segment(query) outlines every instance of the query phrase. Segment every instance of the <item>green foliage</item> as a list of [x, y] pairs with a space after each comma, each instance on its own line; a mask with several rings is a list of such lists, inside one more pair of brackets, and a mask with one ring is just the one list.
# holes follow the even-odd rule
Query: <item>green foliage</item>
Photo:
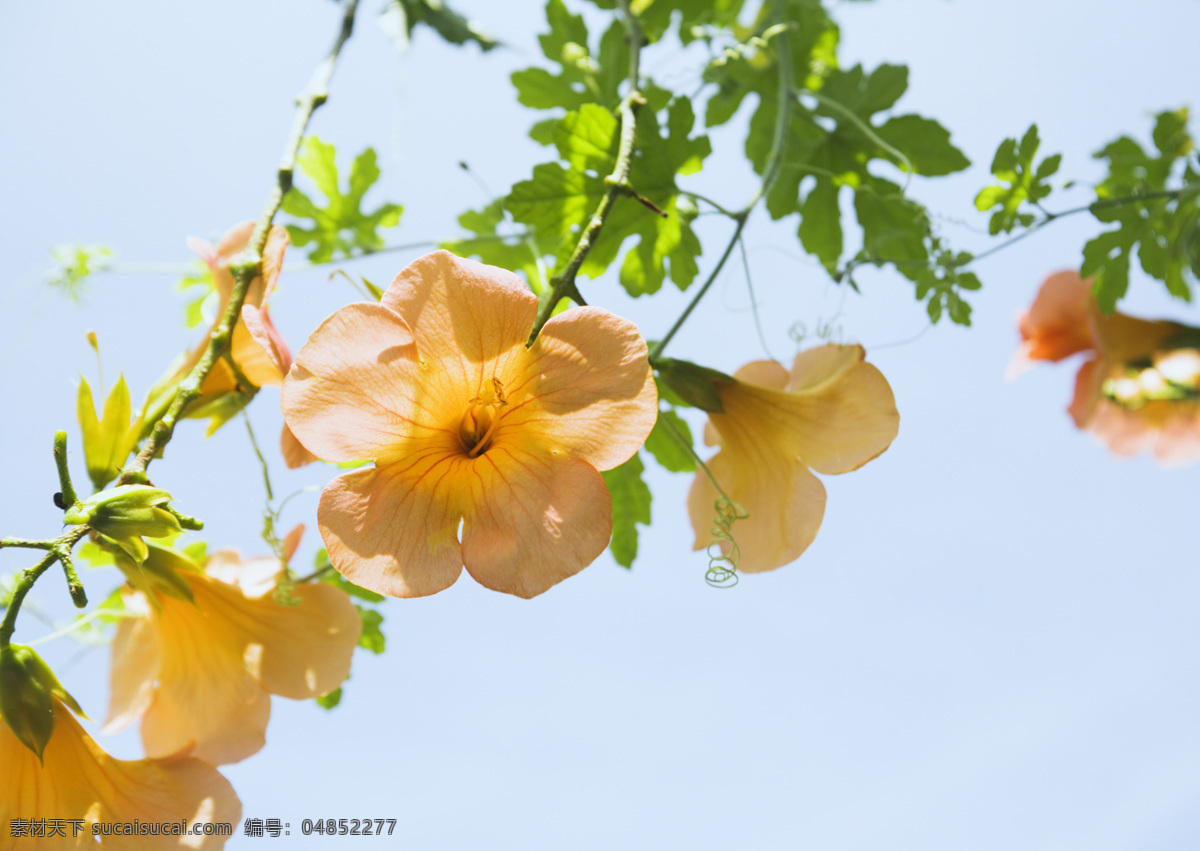
[[[939, 262], [942, 253], [934, 249], [928, 212], [899, 186], [877, 173], [875, 162], [882, 161], [908, 175], [943, 176], [967, 168], [970, 160], [950, 142], [950, 132], [935, 120], [912, 114], [879, 117], [892, 109], [908, 87], [908, 68], [886, 63], [869, 72], [858, 66], [841, 70], [837, 60], [838, 29], [816, 0], [789, 0], [786, 31], [768, 39], [754, 35], [711, 62], [704, 77], [718, 88], [707, 104], [706, 121], [710, 126], [728, 121], [750, 93], [758, 99], [746, 140], [746, 154], [756, 171], [767, 179], [773, 153], [782, 163], [766, 190], [766, 206], [773, 219], [799, 214], [798, 238], [806, 251], [816, 257], [833, 279], [854, 281], [840, 266], [845, 247], [841, 202], [843, 188], [854, 192], [854, 209], [863, 234], [863, 245], [851, 265], [891, 263], [917, 285], [917, 299], [933, 299], [927, 306], [930, 316], [940, 316], [944, 307], [952, 318], [965, 324], [970, 311], [957, 292], [978, 282]], [[775, 129], [780, 117], [780, 45], [786, 44], [791, 70], [790, 93], [784, 93], [789, 114], [780, 151], [776, 151]], [[771, 19], [761, 17], [754, 33], [764, 33]]]
[[330, 710], [339, 705], [343, 694], [343, 687], [339, 687], [328, 693], [315, 698], [315, 702], [323, 709]]
[[377, 654], [382, 654], [386, 648], [386, 640], [380, 628], [384, 618], [377, 610], [355, 605], [360, 617], [362, 628], [358, 646]]
[[308, 257], [313, 264], [327, 262], [335, 257], [347, 257], [377, 250], [385, 244], [377, 229], [398, 225], [403, 208], [387, 202], [368, 214], [361, 209], [363, 196], [380, 177], [374, 150], [368, 147], [354, 160], [349, 177], [347, 192], [343, 194], [339, 186], [339, 175], [335, 160], [335, 147], [314, 136], [306, 138], [297, 160], [298, 167], [327, 199], [326, 206], [319, 206], [294, 186], [284, 198], [280, 210], [299, 219], [309, 219], [312, 224], [307, 228], [293, 223], [287, 226], [293, 244], [300, 246], [312, 244]]
[[638, 551], [638, 535], [637, 524], [649, 525], [651, 521], [651, 492], [642, 479], [644, 468], [640, 456], [636, 454], [623, 464], [602, 474], [609, 490], [612, 504], [613, 526], [610, 548], [615, 561], [623, 567], [631, 568]]
[[1038, 205], [1051, 193], [1052, 188], [1047, 182], [1058, 170], [1062, 157], [1059, 153], [1045, 158], [1034, 168], [1034, 159], [1040, 146], [1037, 125], [1033, 123], [1019, 142], [1014, 138], [1007, 138], [998, 146], [990, 171], [1002, 183], [985, 187], [975, 198], [975, 207], [982, 212], [997, 207], [989, 222], [989, 232], [993, 235], [1010, 232], [1017, 226], [1028, 227], [1035, 219], [1034, 213], [1020, 212], [1024, 204]]
[[1103, 232], [1084, 245], [1081, 275], [1095, 278], [1094, 289], [1100, 309], [1110, 313], [1127, 291], [1131, 261], [1135, 251], [1143, 271], [1165, 285], [1170, 294], [1187, 302], [1191, 299], [1190, 279], [1200, 278], [1200, 163], [1194, 155], [1195, 145], [1187, 129], [1188, 114], [1186, 108], [1157, 115], [1152, 138], [1158, 155], [1149, 154], [1135, 141], [1125, 135], [1113, 141], [1094, 156], [1108, 161], [1108, 175], [1095, 188], [1097, 200], [1090, 209], [1099, 222], [1119, 225], [1117, 229]]
[[689, 426], [678, 414], [671, 410], [660, 409], [655, 425], [645, 443], [645, 448], [654, 458], [659, 465], [671, 472], [694, 472], [697, 468], [695, 456], [689, 448], [695, 446]]
[[[613, 21], [600, 40], [594, 55], [589, 49], [587, 28], [582, 16], [569, 14], [563, 0], [549, 0], [546, 7], [546, 16], [550, 31], [538, 37], [545, 58], [559, 67], [553, 72], [536, 66], [515, 72], [511, 77], [521, 104], [536, 109], [555, 109], [576, 110], [588, 103], [597, 103], [611, 110], [615, 108], [620, 99], [619, 87], [628, 74], [629, 48], [624, 28], [620, 21]], [[554, 121], [537, 124], [530, 135], [541, 144], [551, 144]]]
[[[694, 205], [681, 201], [675, 177], [697, 172], [711, 149], [706, 136], [689, 137], [695, 119], [688, 99], [677, 99], [668, 106], [666, 128], [659, 126], [652, 99], [639, 111], [629, 182], [635, 192], [662, 209], [663, 216], [631, 197], [618, 197], [602, 230], [579, 272], [595, 279], [616, 259], [626, 239], [637, 236], [639, 243], [626, 253], [620, 272], [620, 283], [634, 296], [657, 292], [667, 275], [682, 290], [699, 274], [696, 259], [702, 248], [690, 224], [696, 215]], [[556, 269], [563, 266], [608, 187], [605, 180], [616, 164], [619, 122], [610, 111], [594, 104], [585, 104], [577, 111], [569, 113], [554, 126], [554, 143], [568, 168], [556, 162], [535, 166], [532, 179], [516, 184], [504, 204], [515, 220], [527, 226], [542, 251], [553, 257]]]
[[84, 282], [93, 273], [107, 270], [111, 267], [114, 254], [111, 249], [98, 245], [68, 244], [52, 247], [51, 254], [53, 265], [46, 275], [46, 281], [52, 287], [60, 290], [70, 299], [77, 302], [82, 294]]
[[467, 211], [458, 218], [459, 225], [475, 235], [462, 239], [443, 242], [441, 247], [463, 257], [474, 257], [485, 263], [521, 273], [534, 293], [539, 295], [547, 291], [546, 271], [532, 236], [522, 233], [511, 235], [501, 234], [500, 229], [506, 218], [502, 199], [497, 199], [479, 211]]
[[437, 32], [445, 41], [459, 46], [474, 42], [485, 52], [501, 44], [473, 22], [451, 9], [440, 0], [391, 0], [381, 15], [380, 25], [401, 51], [406, 50], [411, 39], [412, 32], [417, 25], [425, 25]]

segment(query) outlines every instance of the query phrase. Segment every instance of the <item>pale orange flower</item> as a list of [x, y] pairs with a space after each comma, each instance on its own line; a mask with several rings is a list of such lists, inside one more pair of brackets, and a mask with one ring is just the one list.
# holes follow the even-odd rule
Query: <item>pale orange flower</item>
[[[255, 387], [279, 385], [290, 366], [291, 354], [286, 342], [271, 321], [266, 304], [275, 287], [289, 240], [286, 228], [273, 225], [263, 252], [261, 275], [254, 278], [247, 290], [239, 321], [234, 328], [231, 341], [230, 356], [243, 376]], [[188, 238], [188, 245], [209, 267], [219, 300], [217, 316], [222, 316], [229, 303], [234, 285], [234, 279], [229, 267], [246, 248], [254, 230], [254, 222], [248, 221], [235, 226], [226, 233], [215, 248], [203, 240]], [[236, 391], [239, 387], [238, 379], [225, 358], [218, 360], [200, 388], [202, 395], [196, 407], [215, 396]], [[208, 344], [207, 334], [180, 368], [179, 375], [186, 375], [201, 358]]]
[[[162, 756], [185, 752], [216, 765], [240, 761], [263, 747], [272, 694], [300, 700], [323, 695], [342, 685], [361, 631], [360, 617], [344, 591], [318, 581], [298, 584], [286, 591], [292, 602], [274, 599], [282, 567], [273, 556], [242, 561], [233, 550], [210, 555], [202, 571], [179, 570], [193, 597], [193, 603], [153, 591], [153, 601], [142, 592], [124, 589], [126, 610], [138, 616], [120, 621], [113, 648], [112, 692], [106, 732], [118, 730], [141, 717], [141, 736], [147, 755]], [[293, 548], [298, 536], [289, 536], [288, 546]]]
[[[208, 764], [193, 758], [118, 760], [105, 753], [85, 731], [63, 703], [55, 698], [55, 723], [40, 764], [37, 755], [23, 745], [3, 721], [0, 726], [0, 849], [70, 849], [95, 847], [91, 826], [98, 823], [177, 823], [186, 818], [189, 830], [195, 823], [228, 823], [235, 826], [241, 815], [241, 805], [230, 783]], [[101, 847], [112, 849], [217, 849], [223, 847], [228, 837], [213, 835], [112, 835], [102, 837]], [[28, 838], [12, 836], [14, 820], [63, 820], [63, 836]], [[83, 829], [75, 836], [72, 819], [83, 822]]]
[[537, 313], [537, 300], [514, 273], [441, 252], [422, 257], [398, 274], [378, 304], [354, 304], [337, 311], [318, 328], [300, 352], [282, 388], [285, 421], [308, 449], [327, 461], [372, 460], [376, 465], [339, 476], [325, 488], [318, 509], [319, 525], [333, 565], [353, 583], [387, 595], [413, 597], [436, 593], [455, 583], [464, 567], [484, 587], [532, 598], [587, 566], [608, 546], [612, 525], [610, 498], [599, 470], [611, 469], [633, 456], [655, 424], [657, 400], [644, 341], [633, 324], [596, 307], [575, 307], [549, 320], [530, 349], [525, 346]]
[[[706, 466], [728, 496], [749, 515], [734, 522], [731, 532], [740, 552], [739, 571], [750, 573], [773, 570], [796, 560], [814, 540], [822, 522], [826, 499], [824, 485], [811, 473], [838, 474], [856, 469], [885, 451], [898, 433], [899, 418], [891, 388], [879, 370], [866, 362], [862, 346], [827, 344], [798, 353], [790, 373], [776, 361], [758, 361], [745, 365], [734, 374], [735, 383], [715, 383], [724, 411], [711, 414], [705, 433], [706, 443], [722, 447]], [[714, 506], [720, 494], [702, 470], [694, 480], [688, 495], [688, 508], [696, 538], [695, 549], [703, 549], [713, 542]]]
[[1030, 310], [1018, 317], [1022, 343], [1010, 367], [1009, 376], [1019, 375], [1035, 360], [1057, 361], [1081, 351], [1087, 356], [1078, 373], [1070, 413], [1077, 427], [1092, 434], [1116, 454], [1129, 455], [1151, 450], [1160, 463], [1167, 466], [1189, 462], [1200, 456], [1200, 352], [1195, 347], [1200, 331], [1175, 322], [1139, 319], [1117, 312], [1107, 316], [1101, 313], [1091, 293], [1091, 280], [1082, 280], [1075, 271], [1055, 272], [1044, 281]]

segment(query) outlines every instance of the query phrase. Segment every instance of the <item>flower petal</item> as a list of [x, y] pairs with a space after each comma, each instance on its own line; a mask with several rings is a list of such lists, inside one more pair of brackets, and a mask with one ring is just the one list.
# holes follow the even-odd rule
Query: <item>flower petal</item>
[[1018, 328], [1022, 338], [1022, 345], [1009, 368], [1010, 376], [1015, 377], [1026, 369], [1029, 362], [1038, 360], [1059, 361], [1075, 353], [1095, 348], [1097, 344], [1091, 322], [1094, 313], [1090, 279], [1084, 281], [1075, 270], [1056, 272], [1046, 278], [1029, 310], [1018, 316]]
[[299, 352], [282, 388], [281, 404], [285, 420], [300, 442], [317, 456], [332, 461], [381, 458], [406, 434], [427, 430], [435, 421], [448, 422], [461, 416], [461, 410], [443, 411], [421, 407], [435, 401], [421, 387], [423, 379], [412, 334], [404, 320], [389, 308], [376, 304], [353, 304], [336, 311], [317, 328]]
[[477, 458], [470, 478], [471, 506], [464, 522], [462, 551], [467, 571], [484, 587], [526, 598], [534, 597], [586, 567], [606, 549], [612, 532], [611, 500], [602, 476], [589, 464], [582, 460], [513, 445], [496, 446]]
[[886, 450], [898, 432], [899, 417], [890, 385], [875, 367], [862, 361], [863, 353], [860, 346], [824, 347], [798, 355], [789, 385], [796, 388], [783, 393], [740, 382], [718, 386], [725, 413], [709, 417], [727, 446], [732, 439], [746, 446], [757, 441], [769, 445], [780, 456], [788, 458], [801, 457], [805, 464], [818, 472], [830, 474], [843, 473], [858, 468]]
[[[143, 745], [148, 756], [169, 756], [183, 752], [214, 765], [237, 762], [263, 748], [270, 707], [269, 697], [245, 665], [245, 639], [224, 620], [221, 601], [211, 589], [223, 584], [203, 576], [200, 581], [189, 581], [195, 598], [195, 605], [160, 596], [161, 610], [156, 616], [162, 660], [159, 670], [159, 685], [141, 726]], [[230, 592], [241, 597], [240, 591], [230, 587]]]
[[1076, 375], [1073, 399], [1068, 411], [1079, 429], [1086, 429], [1094, 414], [1097, 405], [1102, 399], [1102, 387], [1109, 371], [1109, 364], [1101, 358], [1092, 358], [1082, 364]]
[[289, 426], [285, 423], [281, 431], [280, 440], [280, 449], [286, 465], [290, 469], [295, 469], [320, 460], [318, 457], [301, 444]]
[[604, 471], [627, 461], [644, 442], [657, 418], [657, 397], [644, 340], [633, 323], [598, 308], [579, 306], [550, 319], [531, 348], [521, 370], [505, 388], [511, 406], [503, 413], [496, 438], [499, 443], [510, 429], [525, 437], [536, 435], [544, 447], [555, 447]]
[[[707, 464], [711, 473], [732, 500], [744, 509], [748, 517], [734, 521], [729, 531], [738, 548], [738, 570], [747, 573], [770, 571], [796, 560], [815, 539], [823, 518], [826, 496], [824, 486], [799, 460], [775, 455], [767, 445], [735, 443], [724, 446]], [[696, 537], [694, 548], [700, 550], [720, 541], [712, 535], [717, 515], [715, 503], [721, 496], [702, 470], [695, 476], [688, 497], [688, 510]]]
[[435, 593], [451, 586], [462, 572], [462, 551], [457, 535], [462, 513], [463, 498], [460, 482], [466, 460], [452, 453], [429, 450], [385, 467], [359, 469], [336, 478], [324, 488], [318, 508], [318, 524], [333, 566], [349, 580], [374, 592], [399, 597], [417, 597]]
[[262, 648], [258, 678], [269, 693], [295, 699], [305, 699], [325, 694], [340, 686], [349, 675], [352, 656], [361, 632], [361, 619], [345, 591], [323, 583], [310, 582], [295, 585], [290, 592], [300, 603], [281, 605], [270, 595], [244, 603], [238, 611], [245, 618], [242, 627], [254, 643]]
[[[8, 825], [12, 819], [49, 816], [84, 822], [84, 830], [74, 839], [68, 823], [67, 836], [58, 845], [51, 837], [36, 843], [39, 847], [92, 847], [91, 825], [99, 823], [171, 823], [186, 819], [188, 823], [238, 823], [243, 810], [231, 785], [211, 766], [193, 758], [164, 760], [153, 759], [118, 760], [103, 752], [61, 703], [56, 704], [54, 731], [46, 747], [42, 763], [0, 722], [0, 739], [0, 824]], [[118, 849], [178, 849], [184, 836], [140, 835], [136, 837], [104, 836], [103, 847]], [[228, 836], [186, 836], [189, 847], [200, 849], [223, 848]]]
[[466, 403], [492, 377], [511, 374], [514, 359], [525, 357], [525, 345], [537, 313], [537, 300], [518, 276], [507, 270], [460, 258], [443, 250], [420, 257], [395, 276], [380, 302], [400, 314], [411, 328], [422, 362], [430, 368], [425, 380], [441, 385], [441, 392], [455, 397], [466, 394], [460, 401]]
[[137, 592], [129, 592], [123, 595], [127, 611], [140, 616], [123, 618], [119, 622], [113, 644], [113, 658], [111, 672], [111, 690], [108, 717], [102, 731], [107, 734], [115, 733], [141, 717], [152, 702], [160, 657], [155, 625], [151, 619], [150, 606], [144, 594]]

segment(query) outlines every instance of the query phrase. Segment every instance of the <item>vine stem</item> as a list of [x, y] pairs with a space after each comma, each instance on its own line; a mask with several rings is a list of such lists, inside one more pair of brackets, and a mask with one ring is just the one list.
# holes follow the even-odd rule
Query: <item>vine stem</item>
[[153, 458], [160, 454], [173, 435], [174, 426], [186, 407], [199, 397], [201, 385], [218, 359], [228, 348], [250, 284], [261, 271], [262, 252], [266, 244], [274, 217], [292, 184], [296, 154], [311, 116], [327, 99], [329, 82], [342, 47], [352, 34], [358, 0], [347, 0], [336, 39], [328, 55], [318, 65], [307, 87], [297, 99], [297, 111], [273, 185], [264, 208], [256, 222], [249, 244], [244, 252], [229, 268], [235, 280], [229, 303], [217, 326], [210, 335], [209, 343], [201, 359], [180, 384], [169, 408], [153, 427], [149, 438], [134, 460], [125, 469], [118, 480], [119, 485], [146, 482], [146, 470]]
[[581, 304], [585, 303], [575, 282], [578, 270], [592, 249], [609, 215], [618, 195], [630, 195], [648, 206], [654, 206], [635, 192], [629, 182], [636, 129], [636, 112], [645, 101], [639, 90], [640, 54], [645, 38], [627, 0], [621, 0], [624, 24], [630, 43], [630, 58], [628, 74], [630, 90], [616, 109], [620, 122], [620, 132], [617, 159], [612, 172], [605, 180], [606, 189], [595, 211], [582, 233], [563, 271], [552, 279], [550, 292], [543, 301], [526, 346], [531, 346], [563, 297], [569, 297]]
[[[156, 423], [144, 447], [122, 473], [116, 484], [146, 483], [146, 468], [171, 439], [175, 423], [186, 407], [200, 395], [200, 387], [216, 362], [227, 350], [250, 284], [261, 272], [261, 259], [274, 217], [291, 186], [297, 152], [312, 113], [328, 98], [328, 86], [341, 49], [352, 34], [358, 0], [346, 0], [338, 34], [329, 53], [317, 67], [307, 87], [297, 99], [297, 111], [273, 185], [245, 252], [231, 266], [234, 284], [229, 303], [200, 360], [181, 383], [167, 411]], [[49, 550], [39, 562], [20, 575], [0, 625], [0, 648], [9, 645], [23, 600], [37, 581], [54, 562], [62, 562], [72, 600], [80, 607], [87, 605], [86, 597], [73, 565], [71, 555], [73, 548], [91, 529], [81, 524], [53, 541], [30, 541], [6, 538], [3, 545]], [[54, 455], [60, 481], [62, 507], [69, 507], [78, 500], [70, 481], [66, 457], [66, 433], [61, 431], [55, 434]]]
[[[795, 94], [793, 84], [790, 51], [786, 38], [777, 41], [778, 96], [777, 113], [771, 147], [760, 184], [750, 202], [740, 211], [729, 215], [736, 223], [735, 229], [717, 263], [701, 287], [669, 330], [655, 345], [649, 355], [651, 366], [655, 364], [668, 344], [711, 288], [739, 241], [751, 214], [757, 205], [769, 192], [782, 168]], [[776, 15], [781, 15], [776, 3]]]

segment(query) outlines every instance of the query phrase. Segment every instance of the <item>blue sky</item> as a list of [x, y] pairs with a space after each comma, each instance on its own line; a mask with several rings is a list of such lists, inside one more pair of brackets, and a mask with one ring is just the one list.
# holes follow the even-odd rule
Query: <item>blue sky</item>
[[[901, 346], [926, 326], [909, 284], [890, 272], [862, 276], [863, 296], [837, 289], [796, 246], [793, 220], [773, 227], [760, 211], [746, 239], [766, 340], [777, 357], [791, 358], [793, 322], [834, 324], [844, 340], [861, 342], [892, 384], [902, 418], [899, 438], [884, 456], [848, 476], [825, 477], [829, 505], [817, 543], [795, 564], [720, 592], [707, 587], [682, 506], [689, 478], [652, 474], [654, 522], [631, 573], [606, 557], [533, 602], [490, 593], [465, 577], [439, 596], [385, 604], [386, 656], [360, 655], [337, 711], [276, 698], [265, 751], [225, 770], [249, 816], [291, 821], [295, 843], [301, 818], [396, 818], [403, 848], [445, 848], [1178, 849], [1200, 844], [1200, 675], [1196, 560], [1187, 543], [1195, 524], [1196, 467], [1162, 471], [1146, 458], [1117, 461], [1067, 419], [1074, 367], [1040, 367], [1011, 385], [1000, 378], [1017, 340], [1013, 319], [1049, 272], [1073, 266], [1096, 225], [1078, 216], [980, 264], [974, 328], [939, 327]], [[18, 4], [0, 10], [0, 83], [9, 129], [0, 139], [8, 174], [0, 386], [9, 413], [0, 422], [0, 534], [55, 535], [53, 431], [70, 430], [76, 477], [84, 476], [73, 412], [76, 374], [95, 375], [84, 331], [98, 331], [109, 381], [121, 370], [138, 397], [191, 342], [170, 274], [98, 277], [78, 308], [40, 284], [52, 243], [107, 243], [126, 261], [187, 262], [186, 235], [213, 237], [260, 210], [300, 91], [335, 30], [336, 7], [320, 1], [214, 3]], [[1101, 173], [1089, 154], [1122, 132], [1148, 140], [1151, 114], [1194, 97], [1200, 5], [1183, 0], [1146, 4], [1136, 18], [1125, 3], [882, 0], [837, 6], [844, 64], [908, 63], [911, 88], [898, 108], [939, 118], [976, 165], [958, 177], [916, 184], [949, 240], [966, 249], [987, 248], [986, 219], [971, 207], [998, 141], [1038, 122], [1046, 152], [1064, 152], [1063, 177], [1089, 182]], [[444, 47], [426, 32], [400, 57], [375, 25], [370, 2], [311, 130], [349, 154], [374, 145], [384, 176], [373, 198], [405, 204], [399, 243], [456, 236], [455, 215], [487, 199], [457, 165], [463, 159], [497, 193], [548, 156], [523, 133], [541, 115], [516, 107], [507, 74], [537, 61], [538, 3], [458, 3], [513, 47], [487, 55]], [[243, 429], [235, 422], [207, 441], [191, 422], [151, 470], [185, 511], [204, 518], [209, 545], [260, 554], [261, 488]], [[669, 351], [729, 371], [762, 354], [741, 269], [731, 267]], [[286, 272], [271, 313], [293, 345], [355, 293], [320, 270]], [[57, 640], [43, 650], [94, 720], [105, 715], [108, 653]], [[742, 113], [690, 188], [738, 206], [755, 184], [741, 157]], [[634, 303], [609, 279], [586, 284], [588, 298], [661, 336], [686, 301], [680, 293]], [[1195, 311], [1138, 277], [1125, 311], [1200, 323]], [[693, 90], [698, 56], [669, 50], [643, 67], [665, 83]], [[418, 251], [347, 263], [346, 270], [385, 283]], [[251, 411], [260, 438], [271, 444], [280, 424], [276, 390], [265, 390]], [[293, 499], [284, 520], [310, 525], [299, 559], [318, 548], [313, 492]], [[276, 456], [271, 467], [279, 493], [328, 481], [328, 467], [287, 473]], [[53, 618], [69, 616], [61, 579], [49, 574], [37, 587], [36, 603]], [[728, 223], [707, 219], [705, 269], [726, 237]], [[116, 584], [115, 573], [88, 572], [84, 583], [98, 601]], [[31, 641], [51, 628], [23, 612], [16, 640]], [[135, 734], [100, 739], [123, 757], [140, 754]], [[0, 571], [26, 567], [26, 555], [3, 550]], [[1054, 209], [1087, 202], [1082, 191], [1056, 201]]]

